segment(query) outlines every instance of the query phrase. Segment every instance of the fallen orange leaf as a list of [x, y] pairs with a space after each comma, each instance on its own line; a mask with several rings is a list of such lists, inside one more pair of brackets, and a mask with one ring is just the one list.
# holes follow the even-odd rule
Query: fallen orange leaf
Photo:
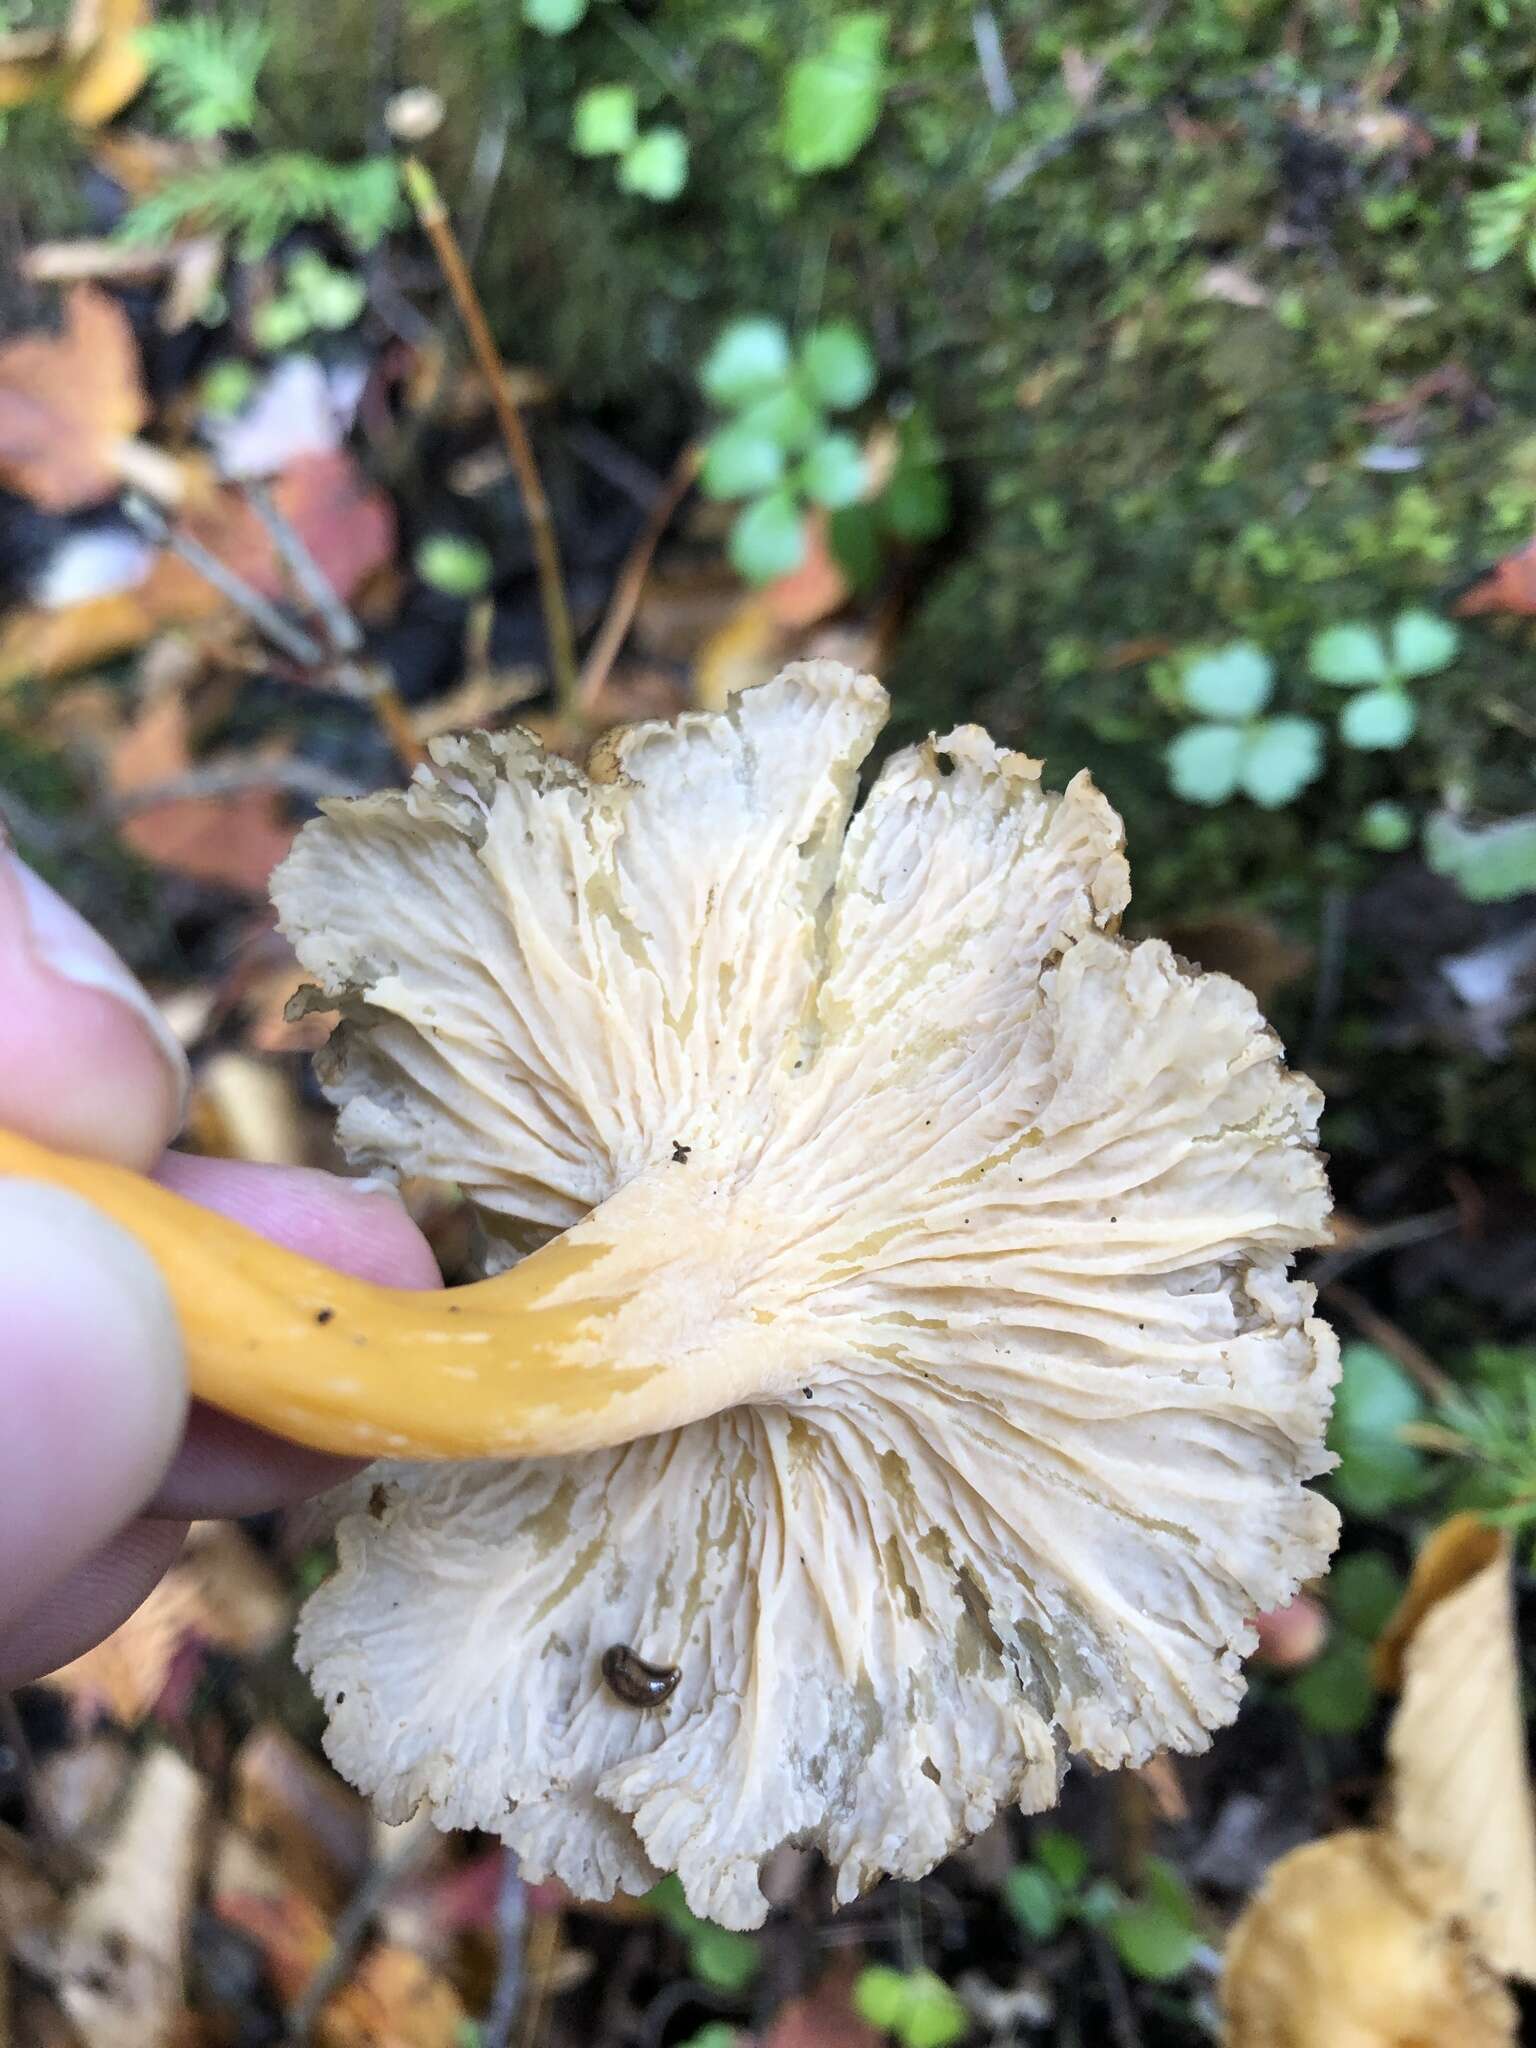
[[72, 288], [65, 298], [65, 327], [59, 336], [29, 332], [0, 350], [0, 482], [49, 511], [69, 511], [104, 500], [122, 487], [121, 444], [133, 438], [144, 424], [148, 411], [136, 348], [127, 318], [114, 300], [91, 284]]
[[[123, 821], [119, 833], [127, 845], [155, 865], [202, 881], [225, 885], [263, 896], [273, 868], [289, 851], [297, 826], [282, 817], [272, 790], [255, 787], [216, 797], [181, 797], [134, 812]], [[179, 692], [167, 692], [149, 704], [115, 746], [109, 767], [109, 781], [118, 796], [149, 789], [184, 775], [190, 767], [188, 708]]]
[[1457, 616], [1468, 617], [1490, 614], [1536, 615], [1536, 537], [1499, 561], [1487, 575], [1465, 592], [1450, 608]]

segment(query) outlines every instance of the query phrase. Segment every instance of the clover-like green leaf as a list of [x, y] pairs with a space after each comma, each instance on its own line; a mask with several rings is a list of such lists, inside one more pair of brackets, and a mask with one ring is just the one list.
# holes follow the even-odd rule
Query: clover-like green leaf
[[580, 23], [588, 11], [589, 0], [523, 0], [522, 12], [524, 20], [548, 36], [561, 36], [568, 33]]
[[1467, 826], [1446, 811], [1432, 815], [1426, 828], [1424, 843], [1427, 862], [1435, 872], [1450, 877], [1470, 900], [1480, 902], [1504, 901], [1536, 890], [1536, 813], [1509, 818], [1483, 827]]
[[1236, 790], [1247, 737], [1242, 727], [1228, 724], [1204, 724], [1192, 727], [1177, 737], [1167, 749], [1166, 759], [1174, 792], [1187, 801], [1211, 807], [1225, 802]]
[[729, 500], [753, 496], [773, 488], [782, 478], [785, 465], [784, 451], [775, 440], [756, 434], [736, 421], [715, 432], [707, 446], [700, 476], [701, 488], [712, 498]]
[[599, 84], [587, 88], [577, 99], [572, 118], [572, 146], [580, 155], [595, 156], [620, 153], [630, 148], [637, 136], [637, 97], [634, 87], [624, 84]]
[[1065, 1908], [1061, 1890], [1048, 1871], [1036, 1863], [1026, 1863], [1017, 1866], [1008, 1873], [1003, 1882], [1002, 1897], [1007, 1910], [1036, 1941], [1048, 1940], [1058, 1931], [1063, 1921]]
[[867, 478], [865, 461], [858, 443], [851, 435], [831, 432], [813, 446], [801, 467], [800, 482], [807, 496], [814, 502], [830, 509], [844, 508], [857, 502], [863, 493]]
[[1401, 614], [1393, 624], [1391, 635], [1392, 662], [1396, 673], [1404, 679], [1430, 675], [1444, 669], [1454, 660], [1460, 645], [1460, 635], [1455, 626], [1427, 610], [1411, 609]]
[[757, 498], [739, 514], [731, 529], [728, 544], [730, 559], [741, 574], [752, 583], [766, 583], [797, 569], [804, 559], [806, 548], [803, 515], [791, 493], [781, 490]]
[[659, 203], [666, 203], [676, 198], [686, 186], [689, 166], [688, 142], [680, 129], [670, 126], [655, 126], [642, 133], [622, 155], [616, 179], [623, 190]]
[[1327, 1582], [1329, 1610], [1336, 1623], [1365, 1642], [1373, 1642], [1400, 1601], [1405, 1581], [1388, 1556], [1377, 1549], [1357, 1552], [1335, 1561]]
[[1193, 659], [1182, 673], [1182, 696], [1190, 708], [1216, 720], [1246, 720], [1255, 716], [1269, 700], [1273, 685], [1273, 664], [1263, 650], [1250, 642], [1239, 641]]
[[783, 383], [790, 369], [790, 346], [782, 325], [768, 318], [742, 318], [727, 325], [704, 361], [700, 379], [707, 396], [719, 407], [739, 407], [762, 397]]
[[1416, 706], [1405, 690], [1393, 685], [1361, 692], [1346, 703], [1339, 717], [1339, 733], [1345, 743], [1359, 750], [1386, 751], [1402, 747], [1413, 733], [1417, 720]]
[[845, 165], [858, 153], [878, 125], [885, 92], [885, 48], [889, 25], [883, 12], [867, 11], [848, 15], [835, 23], [822, 50], [798, 61], [791, 67], [785, 86], [783, 141], [784, 156], [792, 169], [806, 176]]
[[1332, 1491], [1344, 1506], [1363, 1515], [1378, 1515], [1414, 1499], [1423, 1491], [1427, 1477], [1424, 1458], [1418, 1449], [1402, 1440], [1401, 1430], [1422, 1420], [1424, 1404], [1417, 1390], [1391, 1358], [1374, 1346], [1356, 1342], [1344, 1348], [1341, 1374], [1327, 1441], [1341, 1461], [1329, 1478]]
[[831, 411], [846, 411], [863, 403], [875, 386], [876, 370], [874, 358], [864, 337], [848, 322], [833, 322], [818, 327], [807, 337], [799, 355], [806, 378], [817, 399]]
[[1266, 720], [1249, 730], [1242, 751], [1238, 774], [1240, 788], [1262, 808], [1282, 808], [1321, 773], [1323, 758], [1322, 734], [1316, 720], [1290, 715]]
[[1413, 820], [1406, 808], [1397, 802], [1385, 799], [1369, 804], [1357, 820], [1356, 835], [1361, 844], [1379, 852], [1395, 852], [1404, 849], [1411, 841], [1413, 834]]
[[1356, 688], [1385, 683], [1392, 672], [1382, 638], [1373, 627], [1359, 622], [1333, 626], [1314, 636], [1309, 646], [1308, 661], [1312, 674], [1323, 682], [1341, 687]]
[[1297, 1675], [1290, 1688], [1291, 1698], [1307, 1723], [1320, 1733], [1351, 1734], [1366, 1724], [1373, 1712], [1375, 1700], [1366, 1645], [1353, 1636], [1343, 1636], [1328, 1646], [1313, 1664]]
[[756, 400], [742, 410], [738, 423], [744, 430], [773, 441], [783, 449], [791, 452], [805, 449], [825, 431], [824, 417], [792, 386], [786, 385]]

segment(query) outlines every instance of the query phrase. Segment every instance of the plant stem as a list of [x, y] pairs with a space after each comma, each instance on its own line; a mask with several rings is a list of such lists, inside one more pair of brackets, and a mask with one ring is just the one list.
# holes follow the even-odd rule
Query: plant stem
[[566, 598], [554, 522], [521, 413], [509, 393], [505, 369], [434, 179], [418, 158], [408, 157], [402, 166], [404, 182], [424, 232], [431, 243], [465, 329], [476, 363], [486, 384], [502, 437], [516, 474], [534, 549], [553, 680], [560, 716], [579, 727], [578, 678], [574, 634]]
[[576, 703], [584, 716], [592, 712], [633, 621], [654, 552], [698, 472], [703, 453], [697, 443], [686, 446], [653, 503], [645, 523], [621, 569], [606, 614], [581, 671]]

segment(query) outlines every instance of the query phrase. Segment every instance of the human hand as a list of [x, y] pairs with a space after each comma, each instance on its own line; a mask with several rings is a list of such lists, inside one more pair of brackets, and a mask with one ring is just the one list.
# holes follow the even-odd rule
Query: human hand
[[[304, 1498], [352, 1469], [342, 1461], [298, 1448], [189, 1400], [175, 1313], [151, 1259], [127, 1234], [70, 1192], [14, 1178], [0, 1180], [0, 1689], [56, 1667], [103, 1637], [139, 1603], [177, 1553], [190, 1517], [254, 1514]], [[333, 1267], [398, 1286], [436, 1286], [439, 1277], [430, 1249], [395, 1197], [318, 1171], [237, 1164], [164, 1152], [184, 1110], [188, 1072], [182, 1052], [123, 963], [72, 909], [0, 846], [0, 1124], [51, 1145], [148, 1171], [181, 1193]]]

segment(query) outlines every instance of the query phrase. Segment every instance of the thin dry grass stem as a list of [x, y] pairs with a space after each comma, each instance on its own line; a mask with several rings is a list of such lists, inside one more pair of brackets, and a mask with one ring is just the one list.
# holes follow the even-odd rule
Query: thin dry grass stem
[[366, 701], [408, 776], [427, 758], [404, 705], [385, 669], [353, 659], [364, 644], [363, 630], [332, 584], [302, 536], [264, 486], [253, 482], [246, 487], [247, 498], [270, 538], [293, 588], [317, 616], [334, 660], [332, 680], [343, 693]]
[[509, 391], [505, 370], [435, 181], [419, 159], [411, 157], [402, 165], [405, 184], [422, 228], [432, 246], [466, 332], [477, 365], [484, 380], [518, 484], [533, 543], [554, 687], [560, 718], [578, 727], [582, 720], [574, 633], [566, 598], [554, 521], [522, 416]]
[[704, 452], [697, 443], [686, 445], [650, 509], [648, 516], [620, 571], [604, 620], [581, 670], [576, 699], [578, 712], [589, 719], [633, 622], [655, 551], [698, 473]]

